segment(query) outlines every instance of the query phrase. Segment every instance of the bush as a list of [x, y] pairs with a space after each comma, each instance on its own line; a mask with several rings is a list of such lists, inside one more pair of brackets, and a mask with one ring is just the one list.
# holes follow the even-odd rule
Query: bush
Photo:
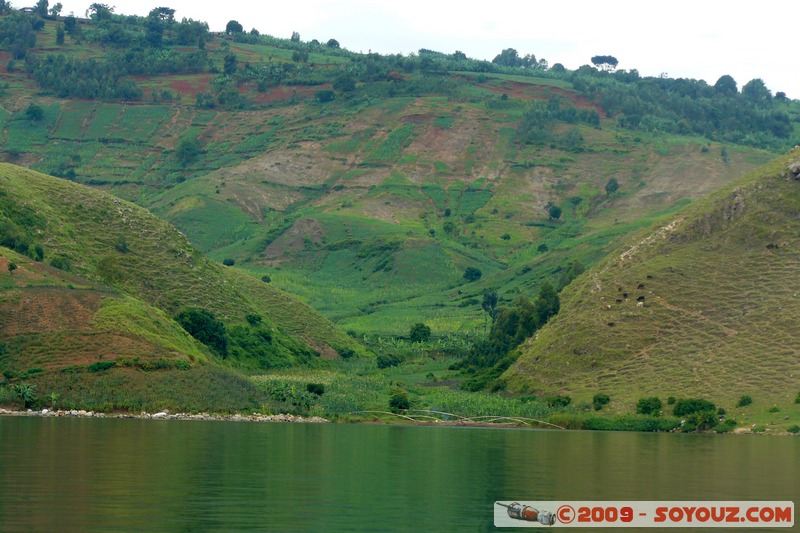
[[411, 342], [418, 342], [422, 343], [427, 342], [430, 338], [431, 334], [431, 330], [428, 326], [423, 323], [417, 323], [411, 327], [409, 335]]
[[800, 392], [799, 392], [796, 397], [794, 403], [796, 404], [800, 404]]
[[467, 267], [464, 272], [463, 277], [467, 282], [473, 282], [479, 280], [482, 276], [482, 271], [475, 267]]
[[661, 410], [663, 405], [661, 400], [657, 397], [648, 397], [646, 398], [641, 398], [637, 403], [636, 409], [636, 413], [640, 414], [658, 416]]
[[97, 362], [90, 364], [88, 368], [90, 372], [99, 372], [104, 371], [116, 366], [116, 361], [97, 361]]
[[223, 263], [224, 266], [231, 266], [235, 265], [235, 260], [230, 258], [225, 258], [222, 263]]
[[610, 402], [610, 398], [608, 394], [600, 393], [594, 395], [592, 403], [594, 410], [600, 411], [602, 408]]
[[223, 357], [227, 357], [228, 347], [228, 339], [226, 329], [224, 323], [216, 318], [212, 312], [205, 309], [197, 308], [191, 308], [181, 311], [176, 317], [176, 321], [193, 337], [203, 344], [209, 347]]
[[667, 400], [667, 404], [670, 405], [674, 405], [676, 401], [676, 398], [673, 396], [669, 396]]
[[787, 430], [789, 432], [795, 434], [800, 433], [800, 425], [795, 424], [793, 425], [788, 427]]
[[557, 395], [555, 396], [548, 397], [544, 399], [544, 400], [547, 405], [552, 408], [565, 407], [571, 403], [571, 397], [566, 395]]
[[383, 369], [395, 366], [397, 366], [403, 362], [402, 356], [395, 354], [381, 354], [376, 358], [376, 362], [379, 369]]
[[776, 413], [780, 411], [780, 409], [778, 406], [774, 405], [767, 411], [771, 413]]
[[15, 383], [12, 388], [12, 394], [23, 403], [23, 408], [26, 409], [32, 406], [37, 401], [36, 390], [34, 386], [26, 383]]
[[702, 399], [681, 399], [676, 402], [673, 412], [674, 416], [682, 416], [709, 411], [713, 412], [716, 411], [716, 407], [712, 402]]
[[726, 433], [731, 431], [736, 428], [737, 424], [735, 420], [731, 419], [728, 419], [711, 428], [713, 432], [720, 433]]
[[261, 281], [265, 283], [271, 283], [271, 278], [269, 275], [265, 275], [261, 277]]
[[342, 359], [349, 359], [356, 355], [355, 351], [353, 349], [347, 348], [343, 348], [336, 350]]
[[325, 388], [324, 384], [314, 383], [308, 383], [306, 387], [308, 393], [314, 394], [318, 396], [322, 396], [325, 392]]
[[737, 403], [736, 407], [743, 407], [752, 404], [752, 400], [751, 396], [747, 395], [742, 395]]
[[410, 401], [407, 392], [402, 390], [394, 390], [390, 395], [389, 404], [390, 412], [397, 413], [402, 410], [408, 410], [410, 407]]

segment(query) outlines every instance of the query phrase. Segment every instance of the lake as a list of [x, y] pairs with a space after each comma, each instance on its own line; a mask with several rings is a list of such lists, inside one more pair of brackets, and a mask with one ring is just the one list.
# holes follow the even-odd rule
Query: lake
[[800, 493], [800, 439], [792, 437], [663, 434], [341, 424], [303, 424], [14, 417], [0, 417], [0, 531], [493, 531], [494, 501], [615, 500], [797, 500]]

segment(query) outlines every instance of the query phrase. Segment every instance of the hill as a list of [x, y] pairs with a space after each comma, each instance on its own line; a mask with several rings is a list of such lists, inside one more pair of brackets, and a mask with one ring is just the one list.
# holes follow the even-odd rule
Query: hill
[[511, 389], [573, 395], [579, 399], [590, 399], [595, 393], [609, 393], [616, 408], [630, 412], [640, 397], [701, 397], [732, 409], [742, 395], [749, 395], [761, 405], [791, 405], [798, 392], [800, 331], [795, 320], [800, 314], [800, 218], [800, 178], [800, 151], [796, 148], [788, 154], [738, 180], [632, 238], [563, 290], [561, 312], [521, 348], [521, 358], [502, 376]]
[[[192, 372], [204, 375], [213, 381], [231, 380], [234, 389], [254, 391], [253, 387], [223, 368], [270, 368], [297, 364], [316, 365], [324, 357], [339, 357], [337, 350], [348, 355], [362, 349], [308, 307], [262, 281], [212, 262], [192, 247], [179, 232], [141, 208], [100, 191], [7, 164], [0, 164], [0, 233], [3, 273], [0, 339], [3, 343], [2, 370], [9, 378], [30, 377], [67, 396], [56, 376], [74, 370], [101, 369], [106, 362], [116, 366], [102, 376], [136, 377], [136, 371], [165, 370], [137, 381], [178, 379], [187, 388], [193, 386]], [[227, 326], [229, 349], [222, 354], [194, 340], [173, 319], [180, 311], [199, 307], [212, 313]], [[192, 396], [193, 407], [206, 407], [202, 396]], [[141, 393], [150, 402], [159, 395]], [[213, 397], [219, 401], [224, 394], [218, 391]], [[124, 407], [109, 399], [112, 407]], [[161, 392], [162, 399], [175, 396]], [[77, 379], [87, 379], [85, 371]]]
[[[470, 333], [484, 324], [479, 302], [483, 290], [499, 290], [503, 302], [531, 292], [575, 260], [591, 266], [621, 238], [771, 158], [797, 136], [798, 106], [754, 82], [739, 93], [735, 82], [712, 87], [702, 81], [640, 78], [635, 71], [604, 72], [587, 66], [573, 72], [509, 49], [491, 62], [427, 50], [408, 57], [350, 53], [333, 40], [324, 43], [238, 32], [213, 35], [200, 22], [171, 20], [167, 12], [156, 10], [148, 17], [127, 17], [99, 10], [88, 21], [59, 17], [42, 20], [12, 13], [1, 20], [10, 40], [21, 47], [0, 53], [9, 80], [2, 102], [0, 143], [8, 161], [109, 191], [147, 208], [185, 233], [192, 243], [217, 261], [229, 260], [303, 299], [342, 327], [360, 333], [401, 335], [422, 318], [438, 333]], [[482, 271], [482, 279], [468, 284], [462, 276], [468, 266]], [[620, 188], [612, 195], [604, 191], [612, 177]], [[59, 26], [72, 28], [59, 40]]]

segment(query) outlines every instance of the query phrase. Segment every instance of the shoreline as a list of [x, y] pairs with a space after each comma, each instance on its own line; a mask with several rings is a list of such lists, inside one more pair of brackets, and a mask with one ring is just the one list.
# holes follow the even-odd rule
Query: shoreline
[[255, 413], [251, 415], [233, 414], [187, 413], [172, 413], [165, 411], [154, 413], [142, 412], [138, 414], [128, 413], [108, 413], [79, 410], [26, 410], [22, 411], [10, 410], [0, 408], [0, 416], [22, 416], [52, 418], [82, 418], [115, 419], [167, 420], [231, 421], [236, 422], [275, 422], [308, 423], [330, 423], [330, 420], [320, 417], [303, 417], [299, 415], [284, 414], [266, 415]]
[[[342, 423], [342, 421], [333, 421], [319, 416], [305, 417], [299, 415], [285, 414], [267, 415], [256, 413], [250, 415], [236, 414], [188, 413], [171, 413], [167, 410], [154, 413], [141, 412], [137, 414], [133, 413], [109, 413], [80, 410], [51, 410], [47, 409], [37, 410], [28, 409], [23, 411], [0, 408], [0, 417], [8, 416], [13, 417], [66, 418], [123, 419], [154, 420], [183, 420], [206, 421], [272, 423]], [[390, 422], [373, 418], [371, 419], [351, 420], [346, 423], [374, 425], [403, 425], [429, 427], [457, 427], [511, 429], [520, 428], [519, 424], [509, 423], [467, 422], [462, 420], [438, 421], [412, 421]], [[800, 436], [786, 431], [767, 430], [762, 432], [754, 432], [745, 427], [740, 427], [728, 433], [734, 435], [762, 435], [785, 436]], [[565, 431], [593, 431], [585, 429], [561, 429]], [[526, 428], [530, 429], [551, 429], [549, 428]]]

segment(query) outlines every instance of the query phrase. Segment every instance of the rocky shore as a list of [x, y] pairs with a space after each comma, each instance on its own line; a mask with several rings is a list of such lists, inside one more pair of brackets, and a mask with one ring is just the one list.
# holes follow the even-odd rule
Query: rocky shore
[[249, 415], [236, 414], [182, 413], [170, 413], [166, 411], [151, 414], [144, 412], [138, 414], [126, 413], [107, 413], [79, 410], [51, 410], [47, 409], [18, 411], [4, 409], [0, 408], [0, 416], [28, 416], [51, 417], [84, 418], [114, 418], [137, 419], [168, 420], [232, 421], [239, 422], [289, 422], [312, 423], [329, 423], [327, 419], [319, 417], [305, 417], [288, 414], [267, 415], [256, 413]]

